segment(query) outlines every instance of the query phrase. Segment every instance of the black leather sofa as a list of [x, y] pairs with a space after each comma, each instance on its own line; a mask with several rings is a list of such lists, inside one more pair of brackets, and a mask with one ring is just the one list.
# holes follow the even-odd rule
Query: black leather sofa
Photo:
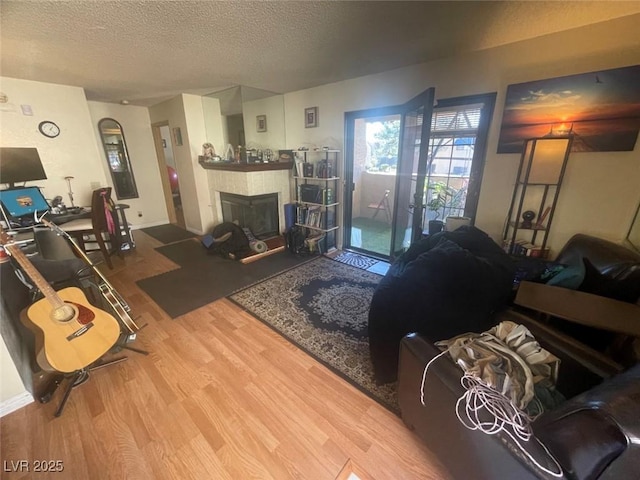
[[[557, 389], [568, 400], [537, 418], [532, 424], [535, 438], [543, 443], [562, 467], [562, 476], [556, 477], [542, 471], [505, 434], [489, 435], [465, 428], [455, 414], [456, 401], [465, 391], [460, 383], [462, 371], [446, 354], [432, 363], [425, 377], [425, 406], [420, 401], [421, 386], [425, 365], [441, 352], [426, 335], [410, 334], [401, 340], [398, 376], [399, 405], [404, 422], [418, 433], [455, 479], [514, 479], [559, 478], [579, 480], [594, 479], [640, 479], [640, 366], [636, 357], [623, 364], [611, 357], [607, 349], [599, 350], [575, 338], [565, 326], [573, 324], [599, 332], [614, 331], [614, 335], [632, 339], [640, 337], [640, 307], [633, 288], [639, 288], [640, 255], [616, 244], [585, 235], [575, 235], [557, 256], [559, 261], [575, 264], [586, 259], [596, 270], [598, 283], [585, 279], [585, 289], [602, 291], [581, 292], [527, 282], [522, 282], [513, 306], [493, 316], [494, 325], [506, 319], [525, 325], [542, 345], [561, 359]], [[538, 447], [534, 439], [523, 445], [533, 456], [553, 470], [551, 461]], [[626, 295], [626, 303], [614, 298]]]

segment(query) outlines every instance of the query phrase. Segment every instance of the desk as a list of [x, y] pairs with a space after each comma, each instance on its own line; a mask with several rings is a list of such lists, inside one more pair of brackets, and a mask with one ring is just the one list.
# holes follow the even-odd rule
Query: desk
[[84, 208], [79, 211], [73, 212], [69, 212], [57, 214], [49, 213], [46, 218], [56, 225], [60, 225], [77, 219], [90, 218], [91, 214], [91, 210]]
[[[34, 224], [30, 225], [25, 225], [16, 229], [11, 229], [17, 234], [10, 234], [11, 237], [16, 244], [21, 245], [27, 245], [34, 242], [34, 238], [33, 229], [36, 227], [42, 227], [42, 224]], [[91, 212], [89, 209], [84, 209], [74, 212], [70, 212], [62, 214], [56, 214], [48, 213], [46, 218], [55, 224], [60, 225], [73, 220], [91, 217]]]

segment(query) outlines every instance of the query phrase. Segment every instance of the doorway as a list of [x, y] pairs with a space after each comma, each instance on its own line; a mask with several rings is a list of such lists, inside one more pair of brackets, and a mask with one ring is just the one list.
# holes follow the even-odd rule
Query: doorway
[[427, 226], [430, 220], [444, 220], [448, 216], [465, 216], [474, 219], [476, 214], [485, 156], [489, 122], [492, 117], [496, 93], [439, 100], [434, 107], [430, 88], [405, 105], [345, 113], [345, 175], [347, 188], [345, 192], [345, 213], [344, 248], [382, 259], [393, 259], [428, 232]]
[[353, 133], [353, 147], [349, 149], [351, 157], [348, 163], [352, 186], [349, 205], [345, 214], [349, 240], [344, 244], [349, 248], [386, 259], [390, 255], [397, 170], [398, 164], [401, 114], [391, 108], [389, 112], [379, 111], [365, 112], [348, 120], [352, 124], [348, 127]]
[[163, 191], [169, 219], [170, 223], [186, 228], [183, 211], [178, 172], [173, 152], [170, 130], [168, 122], [157, 123], [152, 125], [152, 130], [155, 144], [159, 170], [162, 181]]
[[344, 247], [386, 260], [392, 260], [406, 250], [422, 233], [421, 227], [424, 196], [416, 192], [422, 192], [427, 168], [427, 149], [431, 120], [434, 92], [432, 87], [403, 105], [370, 110], [345, 113], [346, 143], [345, 162], [345, 176], [347, 188], [345, 194], [345, 214]]

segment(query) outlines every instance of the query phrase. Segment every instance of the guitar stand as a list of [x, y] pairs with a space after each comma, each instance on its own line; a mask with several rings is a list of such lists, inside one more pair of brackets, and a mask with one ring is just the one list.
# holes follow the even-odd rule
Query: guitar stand
[[89, 372], [127, 360], [127, 357], [122, 357], [110, 361], [97, 363], [92, 366], [76, 371], [72, 373], [62, 399], [54, 415], [55, 417], [59, 417], [62, 413], [64, 409], [73, 388], [81, 385], [89, 379]]
[[[132, 336], [134, 338], [130, 341], [134, 341], [136, 337], [136, 334], [121, 333], [120, 337], [112, 349], [114, 352], [118, 352], [124, 349], [128, 350], [147, 356], [151, 353], [148, 351], [134, 347], [128, 346], [129, 340]], [[148, 325], [146, 323], [140, 330]]]

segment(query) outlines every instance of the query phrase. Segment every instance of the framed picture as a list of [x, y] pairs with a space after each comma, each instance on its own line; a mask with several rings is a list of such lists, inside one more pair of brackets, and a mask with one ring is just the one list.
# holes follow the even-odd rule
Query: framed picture
[[257, 132], [266, 132], [267, 130], [267, 122], [266, 115], [258, 115], [256, 118], [256, 128]]
[[640, 65], [579, 74], [508, 85], [497, 153], [521, 153], [525, 139], [553, 134], [571, 133], [576, 136], [571, 148], [573, 152], [633, 151], [640, 131]]
[[175, 127], [174, 129], [173, 127], [174, 141], [176, 146], [182, 146], [183, 142], [180, 128], [179, 127]]
[[305, 109], [305, 128], [312, 128], [318, 126], [318, 107], [310, 107]]

